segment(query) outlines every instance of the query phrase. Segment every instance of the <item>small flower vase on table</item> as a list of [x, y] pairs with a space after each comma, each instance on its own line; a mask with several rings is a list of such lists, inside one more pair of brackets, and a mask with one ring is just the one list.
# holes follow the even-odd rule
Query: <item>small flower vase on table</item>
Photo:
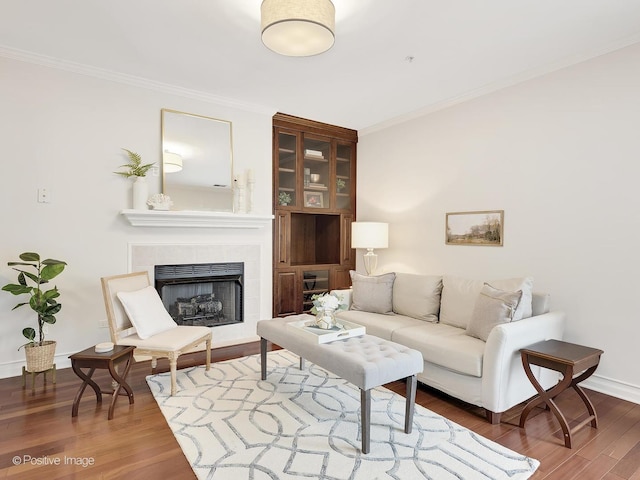
[[336, 326], [335, 311], [333, 310], [323, 310], [318, 312], [316, 316], [316, 326], [322, 329], [326, 329], [327, 330], [332, 328]]
[[316, 326], [322, 329], [331, 329], [337, 326], [337, 322], [335, 316], [337, 311], [345, 308], [345, 306], [340, 303], [340, 299], [336, 296], [328, 293], [315, 295], [312, 298], [313, 304], [313, 308], [311, 309], [311, 313], [316, 315]]

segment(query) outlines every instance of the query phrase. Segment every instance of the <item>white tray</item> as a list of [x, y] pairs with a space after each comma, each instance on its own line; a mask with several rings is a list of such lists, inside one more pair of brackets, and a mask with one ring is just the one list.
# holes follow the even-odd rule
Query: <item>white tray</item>
[[365, 327], [357, 324], [341, 320], [338, 320], [338, 327], [328, 330], [315, 327], [315, 318], [287, 323], [287, 327], [292, 329], [310, 339], [317, 341], [318, 345], [338, 340], [342, 340], [357, 336], [363, 336], [366, 332]]

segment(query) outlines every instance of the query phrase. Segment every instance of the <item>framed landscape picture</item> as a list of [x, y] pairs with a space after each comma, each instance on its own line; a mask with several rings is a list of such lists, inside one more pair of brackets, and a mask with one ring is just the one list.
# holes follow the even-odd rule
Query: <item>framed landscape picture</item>
[[504, 224], [504, 210], [495, 210], [493, 211], [484, 211], [458, 212], [446, 213], [446, 245], [452, 245], [503, 246]]

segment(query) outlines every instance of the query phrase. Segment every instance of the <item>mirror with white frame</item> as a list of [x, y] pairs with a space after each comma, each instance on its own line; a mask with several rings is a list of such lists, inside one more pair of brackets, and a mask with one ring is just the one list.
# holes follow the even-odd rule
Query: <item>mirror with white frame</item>
[[173, 203], [172, 210], [221, 211], [233, 211], [232, 152], [232, 127], [231, 122], [214, 118], [167, 109], [162, 109], [161, 127], [162, 131], [162, 175], [163, 181], [162, 192], [170, 197]]

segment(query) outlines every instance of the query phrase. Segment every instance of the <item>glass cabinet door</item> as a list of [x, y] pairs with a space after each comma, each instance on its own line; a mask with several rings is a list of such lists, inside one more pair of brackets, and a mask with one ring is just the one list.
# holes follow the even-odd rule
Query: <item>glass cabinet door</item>
[[352, 144], [344, 144], [338, 143], [337, 147], [336, 158], [336, 208], [342, 210], [351, 210], [352, 206], [352, 192], [354, 187], [352, 178], [353, 148]]
[[277, 186], [278, 192], [277, 203], [279, 207], [294, 206], [298, 203], [296, 192], [297, 167], [296, 156], [297, 135], [281, 132], [278, 133], [277, 156], [278, 163], [277, 180], [278, 184]]
[[329, 291], [329, 270], [305, 270], [303, 273], [303, 312], [308, 313], [313, 306], [312, 296], [330, 292]]
[[325, 139], [318, 139], [305, 136], [303, 143], [303, 208], [326, 209], [331, 208], [329, 194], [330, 176], [331, 172], [330, 163], [331, 144], [329, 140]]

